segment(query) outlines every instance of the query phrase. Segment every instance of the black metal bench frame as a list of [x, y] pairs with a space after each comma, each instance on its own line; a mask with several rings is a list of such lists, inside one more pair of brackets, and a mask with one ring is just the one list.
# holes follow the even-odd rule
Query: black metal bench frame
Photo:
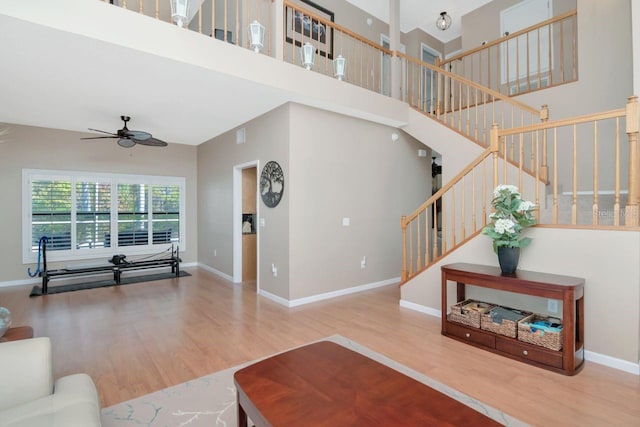
[[151, 260], [133, 261], [117, 264], [108, 264], [81, 268], [48, 270], [47, 263], [46, 240], [42, 242], [42, 254], [43, 268], [39, 275], [42, 277], [42, 295], [48, 294], [48, 285], [50, 280], [65, 277], [96, 274], [113, 273], [113, 278], [118, 286], [121, 282], [121, 276], [124, 271], [133, 270], [139, 270], [163, 267], [171, 267], [171, 271], [176, 277], [180, 277], [180, 269], [179, 246], [174, 250], [172, 245], [171, 253], [171, 257], [167, 258]]

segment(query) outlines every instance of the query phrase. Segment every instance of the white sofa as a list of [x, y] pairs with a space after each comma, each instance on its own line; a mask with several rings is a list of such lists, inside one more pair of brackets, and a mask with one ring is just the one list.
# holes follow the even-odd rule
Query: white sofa
[[29, 339], [0, 343], [0, 427], [86, 427], [101, 426], [99, 397], [92, 379], [87, 374], [75, 374], [60, 378], [54, 382], [52, 372], [51, 341], [46, 337]]

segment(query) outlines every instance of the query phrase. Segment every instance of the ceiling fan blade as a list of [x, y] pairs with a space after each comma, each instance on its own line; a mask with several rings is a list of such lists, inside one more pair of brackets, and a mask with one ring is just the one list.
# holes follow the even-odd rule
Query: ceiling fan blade
[[118, 138], [118, 136], [101, 136], [97, 137], [85, 137], [79, 138], [82, 140], [99, 139], [107, 139]]
[[125, 132], [125, 133], [127, 137], [133, 139], [137, 141], [144, 141], [149, 139], [153, 136], [150, 133], [142, 131], [129, 130]]
[[92, 131], [93, 131], [110, 135], [117, 136], [117, 134], [115, 133], [105, 131], [97, 129], [87, 128]]
[[145, 140], [135, 140], [137, 144], [149, 146], [164, 147], [168, 145], [168, 143], [164, 141], [154, 138], [151, 137]]

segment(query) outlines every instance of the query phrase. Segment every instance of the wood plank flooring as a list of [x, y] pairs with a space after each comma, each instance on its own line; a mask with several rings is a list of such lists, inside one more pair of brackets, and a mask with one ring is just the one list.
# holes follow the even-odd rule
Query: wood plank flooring
[[257, 295], [253, 284], [235, 285], [206, 271], [193, 268], [191, 277], [29, 298], [30, 286], [0, 288], [0, 305], [11, 309], [14, 326], [32, 325], [36, 336], [52, 337], [55, 377], [77, 372], [86, 372], [95, 380], [104, 407], [204, 375], [334, 334], [340, 334], [535, 426], [618, 426], [638, 425], [640, 421], [640, 377], [588, 362], [581, 373], [574, 377], [559, 375], [471, 347], [440, 335], [440, 319], [398, 306], [400, 292], [396, 285], [289, 309]]

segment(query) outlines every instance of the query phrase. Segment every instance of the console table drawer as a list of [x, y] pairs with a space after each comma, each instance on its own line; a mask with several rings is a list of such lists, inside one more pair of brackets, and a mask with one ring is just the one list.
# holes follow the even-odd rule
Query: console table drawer
[[509, 341], [496, 337], [496, 349], [503, 352], [517, 356], [521, 358], [530, 360], [547, 365], [559, 368], [562, 368], [562, 353], [542, 348], [538, 349], [531, 346], [526, 345], [511, 341]]
[[495, 346], [495, 337], [491, 335], [481, 332], [480, 329], [469, 328], [450, 322], [448, 322], [446, 329], [448, 334], [462, 339], [470, 342], [482, 345], [487, 347], [494, 348]]

